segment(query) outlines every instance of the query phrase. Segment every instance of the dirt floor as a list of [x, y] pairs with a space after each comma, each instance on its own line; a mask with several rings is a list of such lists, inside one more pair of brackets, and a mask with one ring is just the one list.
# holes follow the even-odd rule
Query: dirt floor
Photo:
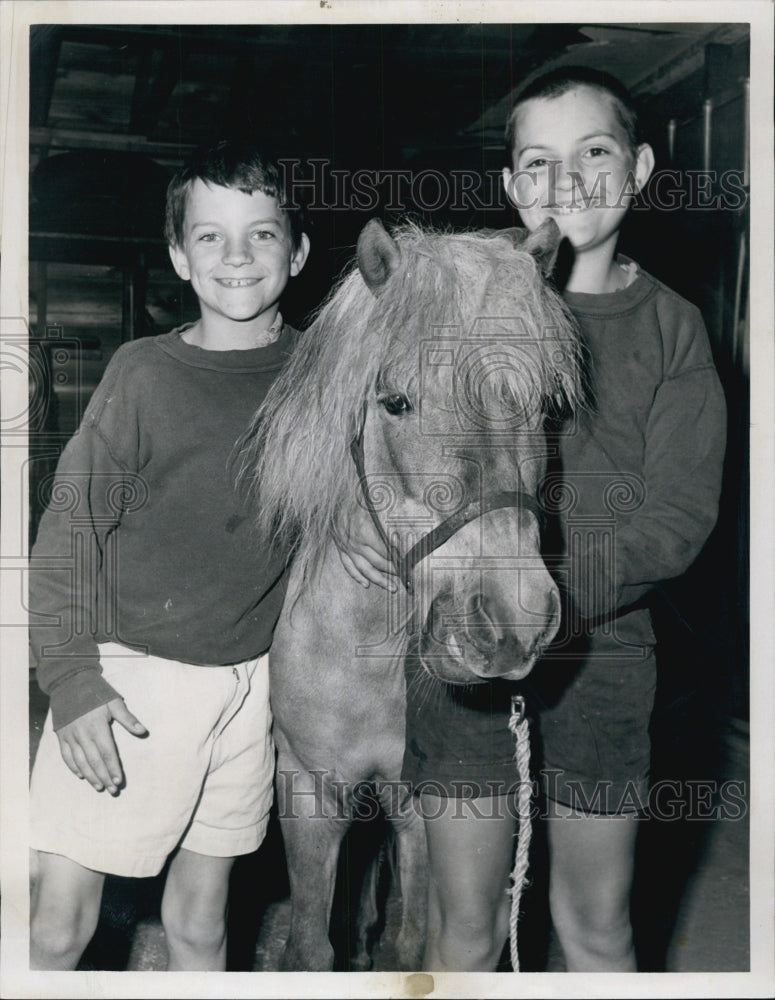
[[[749, 965], [748, 726], [739, 720], [714, 718], [698, 725], [696, 712], [672, 708], [654, 734], [653, 781], [663, 780], [662, 819], [642, 823], [632, 912], [640, 967], [644, 971], [701, 972], [748, 971]], [[287, 880], [278, 823], [272, 823], [267, 841], [257, 853], [240, 860], [235, 867], [231, 894], [229, 964], [231, 970], [276, 971], [291, 916]], [[133, 880], [110, 877], [106, 882], [99, 928], [80, 968], [111, 970], [164, 970], [167, 953], [159, 917], [161, 878]], [[551, 928], [545, 896], [545, 865], [540, 822], [534, 826], [531, 866], [532, 887], [523, 894], [523, 914], [520, 924], [520, 960], [523, 971], [564, 971], [563, 958]], [[400, 898], [389, 884], [385, 891], [385, 926], [373, 953], [375, 971], [395, 969], [394, 939], [400, 922]], [[339, 968], [348, 969], [344, 916], [352, 908], [341, 885], [332, 926], [332, 939], [339, 944]], [[382, 831], [373, 826], [355, 837], [346, 857], [350, 876]], [[31, 683], [31, 752], [36, 748], [47, 703]]]

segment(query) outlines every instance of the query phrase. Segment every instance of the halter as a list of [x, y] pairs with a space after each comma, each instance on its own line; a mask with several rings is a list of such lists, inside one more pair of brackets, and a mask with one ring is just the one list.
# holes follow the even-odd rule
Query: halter
[[468, 503], [456, 511], [420, 539], [402, 557], [394, 544], [389, 539], [371, 497], [365, 472], [363, 440], [367, 405], [364, 401], [363, 415], [358, 432], [350, 444], [350, 450], [355, 466], [365, 504], [377, 531], [387, 550], [396, 573], [410, 596], [414, 589], [412, 576], [415, 566], [444, 543], [465, 525], [495, 509], [514, 508], [529, 510], [536, 518], [540, 529], [544, 531], [546, 519], [545, 513], [533, 496], [523, 491], [495, 491]]

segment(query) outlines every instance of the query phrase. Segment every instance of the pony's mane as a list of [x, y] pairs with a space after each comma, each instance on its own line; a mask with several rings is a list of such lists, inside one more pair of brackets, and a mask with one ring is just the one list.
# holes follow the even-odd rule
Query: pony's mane
[[357, 499], [356, 474], [348, 449], [363, 420], [364, 407], [377, 385], [406, 392], [417, 378], [417, 344], [433, 335], [433, 328], [453, 326], [467, 334], [476, 322], [487, 323], [487, 336], [512, 336], [516, 316], [525, 330], [519, 340], [520, 356], [530, 363], [500, 367], [498, 375], [473, 389], [479, 393], [478, 405], [495, 410], [523, 406], [528, 398], [552, 399], [562, 395], [571, 406], [578, 400], [578, 344], [570, 315], [559, 297], [541, 278], [533, 256], [516, 248], [508, 236], [481, 232], [451, 233], [406, 223], [391, 232], [401, 251], [401, 263], [376, 299], [354, 264], [336, 285], [300, 339], [289, 362], [272, 387], [245, 436], [241, 452], [241, 479], [255, 499], [259, 532], [295, 552], [305, 571], [315, 566], [329, 539], [342, 540], [347, 517]]

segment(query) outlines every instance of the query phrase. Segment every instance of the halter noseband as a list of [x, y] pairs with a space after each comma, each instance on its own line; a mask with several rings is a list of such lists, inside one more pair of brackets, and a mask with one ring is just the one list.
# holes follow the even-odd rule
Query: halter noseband
[[379, 518], [369, 490], [365, 471], [363, 441], [365, 425], [366, 407], [364, 402], [363, 416], [358, 433], [351, 442], [350, 449], [367, 509], [378, 533], [386, 548], [395, 570], [409, 594], [413, 593], [412, 573], [416, 565], [444, 543], [465, 525], [493, 510], [503, 508], [516, 508], [529, 510], [535, 516], [542, 531], [545, 527], [546, 517], [543, 510], [533, 496], [523, 491], [496, 491], [465, 504], [420, 539], [402, 557], [388, 537], [384, 527]]

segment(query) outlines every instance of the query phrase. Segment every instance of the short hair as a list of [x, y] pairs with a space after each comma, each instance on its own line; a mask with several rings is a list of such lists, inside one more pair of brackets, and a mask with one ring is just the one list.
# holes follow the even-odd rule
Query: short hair
[[248, 140], [222, 139], [214, 144], [202, 147], [195, 152], [190, 159], [172, 178], [167, 188], [164, 234], [169, 245], [183, 245], [185, 215], [188, 196], [196, 180], [237, 189], [248, 195], [257, 191], [276, 198], [280, 207], [288, 216], [294, 249], [298, 249], [305, 226], [305, 213], [302, 205], [289, 200], [278, 163], [267, 158]]
[[583, 66], [561, 66], [539, 76], [526, 84], [516, 95], [506, 128], [506, 141], [507, 157], [511, 160], [516, 134], [516, 114], [520, 106], [530, 99], [558, 97], [579, 86], [587, 86], [607, 94], [612, 98], [616, 115], [625, 132], [631, 152], [635, 155], [641, 142], [638, 115], [632, 96], [625, 86], [615, 77], [601, 70]]

